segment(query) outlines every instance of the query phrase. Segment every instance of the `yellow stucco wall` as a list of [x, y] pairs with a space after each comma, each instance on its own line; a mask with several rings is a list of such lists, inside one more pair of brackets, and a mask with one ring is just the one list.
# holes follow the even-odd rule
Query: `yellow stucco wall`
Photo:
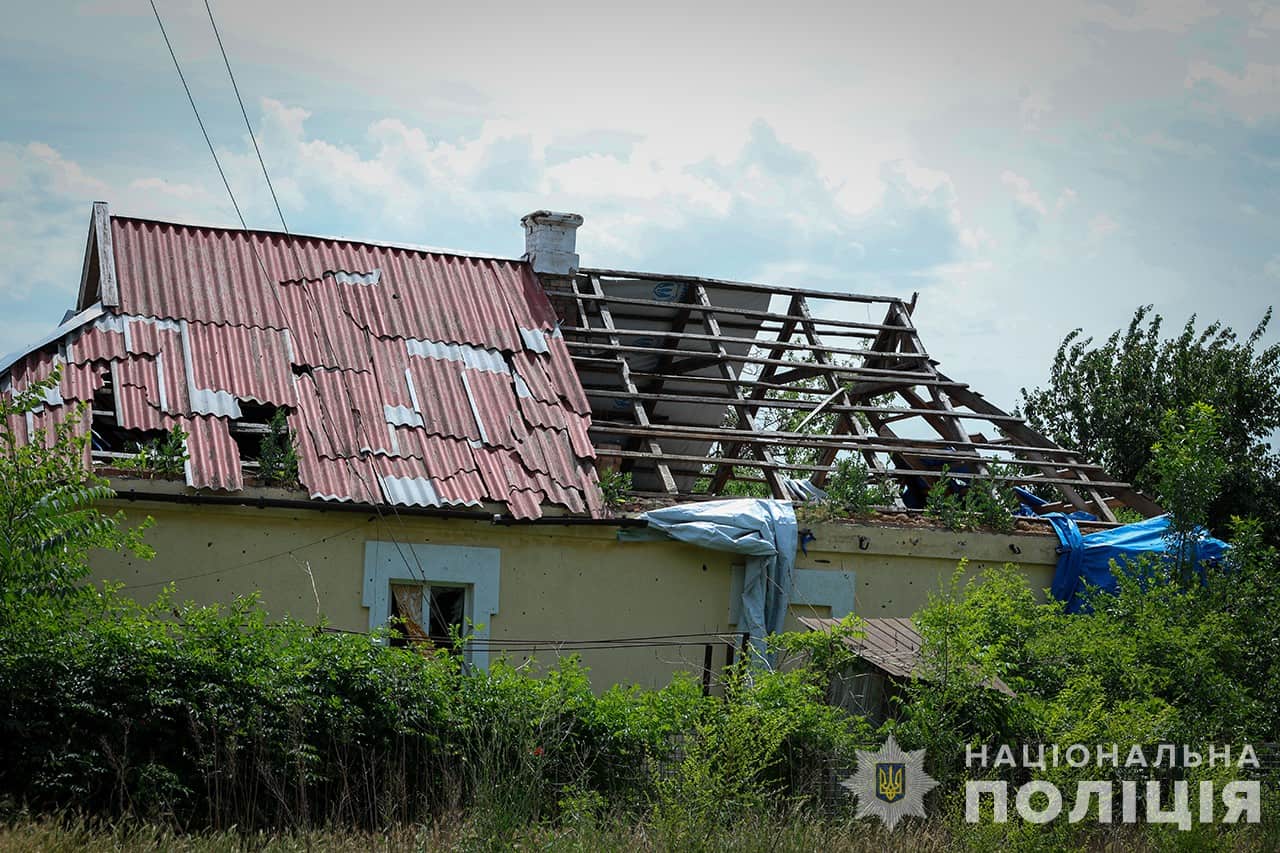
[[[93, 556], [95, 578], [123, 583], [128, 593], [146, 601], [172, 580], [178, 601], [223, 602], [257, 590], [270, 613], [314, 621], [321, 613], [335, 628], [368, 630], [369, 612], [362, 604], [366, 541], [490, 547], [501, 550], [499, 613], [489, 622], [492, 639], [584, 640], [729, 631], [731, 567], [742, 559], [674, 542], [619, 543], [614, 527], [496, 526], [488, 522], [403, 515], [388, 519], [348, 512], [118, 501], [131, 522], [150, 516], [157, 522], [146, 536], [158, 554], [151, 562], [102, 553]], [[961, 534], [925, 528], [827, 523], [812, 528], [817, 538], [796, 560], [799, 571], [853, 571], [856, 583], [855, 612], [864, 616], [909, 616], [952, 574], [961, 556], [969, 556], [971, 572], [993, 563], [1020, 562], [1038, 589], [1048, 586], [1053, 571], [1055, 538], [1041, 534]], [[615, 683], [662, 684], [678, 669], [700, 671], [704, 649], [697, 646], [580, 651], [599, 689]], [[828, 615], [824, 606], [793, 605], [790, 625], [797, 628], [796, 615]], [[550, 645], [536, 653], [540, 661], [554, 660], [557, 651]], [[725, 649], [717, 646], [713, 664], [723, 665]]]

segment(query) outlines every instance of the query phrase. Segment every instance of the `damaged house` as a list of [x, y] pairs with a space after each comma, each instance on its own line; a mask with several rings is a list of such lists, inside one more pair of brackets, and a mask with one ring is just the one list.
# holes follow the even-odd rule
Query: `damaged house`
[[155, 516], [153, 562], [99, 554], [94, 574], [146, 599], [172, 583], [178, 598], [212, 602], [259, 590], [272, 613], [324, 620], [336, 630], [372, 631], [399, 617], [411, 639], [441, 641], [453, 630], [471, 635], [463, 655], [480, 667], [499, 654], [518, 660], [580, 653], [599, 683], [664, 681], [674, 669], [709, 672], [743, 649], [746, 591], [754, 585], [750, 557], [678, 538], [620, 541], [619, 531], [647, 525], [642, 511], [747, 494], [795, 503], [819, 497], [841, 458], [858, 458], [874, 479], [893, 483], [885, 511], [875, 520], [801, 521], [775, 627], [799, 627], [798, 618], [908, 617], [966, 555], [972, 569], [1013, 560], [1046, 588], [1058, 562], [1058, 540], [1034, 517], [1011, 534], [948, 531], [920, 520], [925, 493], [942, 478], [957, 490], [994, 479], [1017, 483], [1041, 513], [1062, 510], [1110, 527], [1120, 506], [1155, 516], [1155, 504], [939, 370], [912, 322], [913, 300], [578, 266], [576, 215], [541, 211], [524, 217], [526, 254], [509, 259], [345, 240], [185, 225], [114, 216], [99, 202], [93, 206], [78, 301], [60, 326], [34, 345], [0, 362], [0, 392], [18, 392], [59, 366], [62, 379], [41, 410], [7, 425], [26, 442], [85, 406], [77, 428], [92, 437], [86, 462], [110, 480], [128, 517]]

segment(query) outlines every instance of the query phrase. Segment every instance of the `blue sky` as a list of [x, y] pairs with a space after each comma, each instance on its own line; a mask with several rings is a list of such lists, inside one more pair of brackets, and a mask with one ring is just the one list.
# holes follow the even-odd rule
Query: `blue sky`
[[[290, 225], [296, 231], [519, 255], [521, 214], [546, 207], [584, 214], [578, 245], [584, 263], [921, 297], [917, 317], [926, 345], [947, 371], [1010, 406], [1019, 387], [1043, 382], [1057, 342], [1075, 326], [1105, 336], [1148, 302], [1178, 325], [1192, 313], [1250, 329], [1280, 292], [1280, 4], [1256, 2], [988, 3], [631, 3], [349, 3], [221, 0], [213, 6]], [[212, 224], [236, 221], [146, 3], [50, 2], [11, 16], [0, 39], [0, 306], [0, 352], [16, 348], [53, 327], [75, 298], [90, 200], [107, 199], [115, 212]], [[156, 0], [250, 226], [277, 225], [201, 3]]]

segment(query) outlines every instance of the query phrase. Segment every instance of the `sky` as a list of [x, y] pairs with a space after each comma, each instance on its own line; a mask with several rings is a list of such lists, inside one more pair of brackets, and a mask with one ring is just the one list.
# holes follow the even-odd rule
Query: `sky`
[[[1044, 384], [1058, 342], [1075, 327], [1103, 338], [1148, 303], [1178, 327], [1193, 314], [1250, 331], [1280, 292], [1280, 3], [1195, 0], [1108, 2], [652, 2], [467, 3], [212, 0], [213, 10], [289, 226], [293, 231], [520, 256], [522, 214], [548, 208], [584, 215], [577, 243], [584, 265], [708, 276], [831, 290], [919, 297], [916, 319], [924, 344], [946, 372], [1009, 408], [1022, 388]], [[108, 200], [113, 213], [215, 225], [237, 222], [147, 2], [53, 1], [10, 11], [0, 41], [0, 353], [15, 349], [52, 329], [76, 299], [91, 201]], [[202, 1], [156, 0], [174, 47], [249, 227], [279, 227]]]

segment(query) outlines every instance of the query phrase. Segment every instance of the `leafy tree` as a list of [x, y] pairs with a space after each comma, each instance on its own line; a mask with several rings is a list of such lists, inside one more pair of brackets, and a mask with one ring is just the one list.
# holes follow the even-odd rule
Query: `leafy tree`
[[1175, 338], [1162, 337], [1163, 319], [1148, 306], [1138, 309], [1126, 330], [1118, 330], [1099, 345], [1076, 329], [1060, 344], [1046, 387], [1022, 391], [1022, 409], [1031, 424], [1061, 444], [1104, 466], [1110, 473], [1145, 490], [1156, 490], [1157, 471], [1148, 468], [1166, 411], [1186, 411], [1195, 403], [1206, 403], [1218, 413], [1220, 438], [1227, 467], [1224, 490], [1209, 509], [1210, 528], [1225, 530], [1232, 516], [1256, 516], [1266, 520], [1270, 542], [1280, 542], [1280, 456], [1267, 443], [1280, 424], [1280, 344], [1261, 346], [1272, 317], [1269, 309], [1249, 336], [1243, 338], [1217, 321], [1197, 332], [1194, 315]]
[[1202, 538], [1209, 519], [1210, 504], [1218, 494], [1226, 469], [1218, 435], [1218, 417], [1212, 406], [1196, 402], [1185, 413], [1167, 412], [1160, 425], [1161, 438], [1153, 445], [1149, 473], [1158, 490], [1158, 495], [1171, 517], [1169, 540], [1178, 573], [1184, 586], [1190, 584], [1192, 571], [1195, 564], [1195, 542]]
[[71, 598], [88, 572], [88, 554], [92, 549], [127, 550], [146, 559], [154, 553], [142, 542], [142, 532], [150, 523], [126, 530], [122, 513], [107, 516], [94, 507], [97, 502], [115, 496], [105, 480], [94, 475], [86, 463], [88, 436], [77, 435], [77, 425], [83, 414], [83, 407], [72, 412], [50, 432], [39, 430], [24, 443], [12, 424], [43, 408], [46, 391], [58, 385], [59, 373], [56, 369], [52, 376], [14, 394], [0, 395], [0, 625], [38, 606], [49, 606]]

